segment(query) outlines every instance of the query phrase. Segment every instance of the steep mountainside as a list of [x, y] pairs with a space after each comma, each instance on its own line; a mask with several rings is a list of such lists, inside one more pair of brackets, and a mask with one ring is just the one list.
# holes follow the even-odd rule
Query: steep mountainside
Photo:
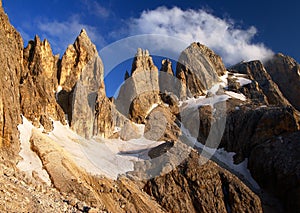
[[221, 57], [200, 43], [193, 43], [181, 53], [176, 66], [175, 75], [170, 59], [162, 60], [160, 72], [148, 50], [138, 49], [133, 59], [131, 73], [125, 72], [125, 80], [116, 99], [106, 97], [104, 78], [104, 66], [95, 46], [85, 30], [81, 31], [73, 44], [68, 46], [62, 58], [54, 55], [48, 40], [41, 41], [38, 35], [24, 47], [19, 34], [10, 24], [0, 1], [0, 89], [0, 212], [237, 212], [299, 212], [300, 179], [299, 138], [299, 120], [297, 86], [286, 83], [299, 80], [295, 74], [299, 74], [299, 65], [291, 58], [278, 55], [264, 66], [260, 61], [243, 62], [226, 70]]
[[13, 152], [16, 153], [18, 152], [18, 140], [19, 134], [17, 129], [17, 125], [21, 122], [20, 111], [20, 102], [19, 104], [20, 97], [19, 86], [20, 78], [23, 68], [23, 43], [22, 39], [20, 35], [10, 24], [7, 16], [4, 12], [2, 7], [2, 3], [0, 0], [0, 20], [1, 24], [0, 29], [0, 39], [1, 43], [0, 60], [1, 61], [0, 66], [1, 75], [0, 82], [1, 91], [0, 94], [0, 146], [4, 149], [8, 148], [12, 148]]

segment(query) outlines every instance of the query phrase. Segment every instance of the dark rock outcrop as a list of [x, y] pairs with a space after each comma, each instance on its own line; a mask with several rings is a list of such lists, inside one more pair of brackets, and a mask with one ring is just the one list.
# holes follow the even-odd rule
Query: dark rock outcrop
[[[266, 105], [268, 104], [268, 100], [266, 96], [260, 86], [257, 81], [253, 80], [252, 79], [251, 83], [241, 86], [240, 84], [235, 77], [234, 77], [230, 75], [228, 77], [228, 90], [231, 91], [244, 94], [246, 98], [256, 105]], [[248, 79], [248, 74], [247, 77]]]
[[[276, 84], [272, 81], [272, 79], [260, 61], [252, 61], [248, 62], [243, 62], [236, 65], [230, 68], [232, 69], [229, 70], [243, 74], [247, 74], [249, 79], [253, 81], [251, 84], [253, 84], [257, 83], [259, 87], [265, 96], [266, 96], [268, 104], [282, 106], [287, 106], [290, 104], [289, 103], [283, 95]], [[253, 90], [256, 87], [253, 85], [253, 86], [249, 88], [248, 92], [250, 93], [252, 97], [258, 97], [256, 94], [259, 89]], [[259, 99], [263, 102], [263, 98], [259, 96]]]
[[248, 164], [252, 175], [263, 188], [279, 197], [284, 203], [287, 212], [299, 212], [300, 206], [300, 135], [300, 131], [292, 133], [288, 133], [274, 137], [262, 144], [254, 148], [250, 155]]
[[239, 106], [238, 110], [234, 109], [234, 108], [228, 111], [228, 115], [226, 119], [226, 125], [220, 146], [225, 148], [227, 151], [236, 152], [235, 160], [237, 163], [242, 161], [244, 158], [248, 158], [253, 148], [271, 138], [277, 136], [286, 132], [292, 132], [297, 131], [298, 127], [297, 121], [295, 117], [294, 111], [289, 107], [274, 107], [270, 106], [266, 107], [260, 107], [256, 108], [252, 106]]
[[290, 103], [299, 111], [300, 111], [300, 100], [299, 96], [300, 86], [300, 65], [292, 58], [279, 53], [280, 54], [277, 54], [271, 59], [265, 63], [265, 65], [267, 72], [271, 75], [272, 79], [278, 86], [281, 91]]

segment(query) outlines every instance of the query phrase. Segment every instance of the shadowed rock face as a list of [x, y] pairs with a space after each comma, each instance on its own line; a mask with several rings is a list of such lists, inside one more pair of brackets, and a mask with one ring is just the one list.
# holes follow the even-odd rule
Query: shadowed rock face
[[261, 186], [265, 188], [270, 192], [275, 194], [283, 200], [288, 212], [297, 212], [300, 208], [300, 154], [300, 131], [292, 133], [288, 133], [272, 138], [266, 142], [254, 148], [249, 158], [249, 168], [253, 176]]
[[181, 89], [182, 98], [188, 97], [199, 96], [205, 94], [206, 90], [210, 89], [213, 85], [218, 82], [218, 75], [226, 71], [220, 58], [207, 48], [202, 45], [198, 43], [192, 43], [189, 47], [182, 52], [179, 58], [176, 68], [176, 76], [181, 80], [183, 85]]
[[186, 212], [190, 213], [195, 212], [262, 212], [261, 204], [259, 198], [233, 175], [210, 161], [203, 165], [200, 164], [204, 159], [194, 152], [191, 152], [188, 158], [174, 170], [167, 174], [148, 181], [143, 190], [154, 197], [158, 203], [164, 207], [167, 211], [174, 212]]
[[[262, 93], [266, 96], [268, 104], [274, 105], [285, 106], [290, 105], [279, 89], [277, 85], [273, 82], [270, 76], [267, 72], [263, 65], [260, 61], [253, 61], [249, 62], [243, 62], [232, 67], [231, 68], [230, 70], [236, 72], [243, 74], [247, 74], [250, 80], [257, 82], [259, 89], [257, 90], [250, 88], [249, 93], [253, 93], [250, 95], [253, 97], [258, 97], [254, 93], [260, 89], [261, 89]], [[262, 98], [260, 98], [261, 102], [263, 102]]]
[[242, 106], [239, 110], [233, 110], [229, 112], [226, 121], [226, 125], [222, 140], [220, 145], [229, 151], [233, 151], [237, 153], [235, 157], [236, 162], [241, 162], [243, 159], [248, 157], [254, 147], [262, 143], [271, 138], [275, 135], [279, 135], [285, 132], [292, 132], [297, 131], [298, 127], [297, 121], [294, 114], [293, 110], [291, 108], [271, 107], [266, 107], [250, 108]]
[[19, 89], [19, 85], [21, 73], [23, 69], [22, 63], [23, 61], [23, 41], [19, 33], [10, 24], [7, 16], [4, 11], [2, 7], [2, 3], [0, 0], [0, 41], [1, 45], [0, 58], [0, 76], [1, 74], [0, 83], [0, 147], [9, 147], [13, 145], [13, 148], [10, 150], [14, 153], [18, 153], [18, 140], [19, 134], [17, 129], [17, 125], [21, 122], [20, 111], [20, 106], [19, 102], [20, 96]]
[[300, 111], [300, 100], [299, 96], [300, 86], [300, 65], [292, 58], [279, 53], [275, 55], [272, 59], [266, 62], [265, 65], [267, 71], [270, 75], [271, 76], [273, 81], [277, 84], [281, 91], [284, 95], [295, 108], [299, 111]]

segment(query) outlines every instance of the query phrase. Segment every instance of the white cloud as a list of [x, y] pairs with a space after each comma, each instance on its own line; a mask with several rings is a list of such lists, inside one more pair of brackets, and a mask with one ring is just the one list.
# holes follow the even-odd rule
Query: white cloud
[[176, 37], [190, 43], [196, 41], [197, 41], [207, 46], [212, 49], [218, 54], [222, 56], [223, 60], [227, 65], [234, 64], [242, 60], [263, 60], [271, 56], [273, 52], [261, 43], [251, 43], [258, 30], [252, 26], [247, 29], [243, 29], [237, 28], [232, 20], [225, 20], [217, 17], [203, 10], [185, 10], [175, 7], [171, 9], [164, 7], [159, 7], [158, 9], [143, 12], [139, 18], [131, 19], [129, 23], [129, 27], [130, 35], [142, 34], [146, 34], [150, 33], [167, 35]]
[[39, 30], [42, 34], [42, 37], [48, 39], [51, 44], [54, 52], [62, 54], [66, 49], [68, 45], [73, 43], [78, 35], [82, 28], [86, 30], [90, 38], [95, 44], [99, 46], [103, 46], [105, 42], [102, 36], [98, 34], [97, 30], [95, 27], [85, 24], [79, 22], [79, 18], [76, 16], [72, 16], [69, 20], [65, 21], [56, 21], [58, 20], [50, 21], [38, 21], [37, 26]]

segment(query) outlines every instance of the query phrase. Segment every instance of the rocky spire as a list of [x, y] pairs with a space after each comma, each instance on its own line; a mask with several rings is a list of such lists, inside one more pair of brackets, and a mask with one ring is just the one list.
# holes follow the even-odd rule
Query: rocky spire
[[[24, 51], [24, 69], [21, 76], [20, 95], [20, 101], [22, 113], [25, 117], [33, 122], [37, 127], [41, 123], [46, 131], [51, 131], [53, 127], [51, 119], [58, 120], [65, 124], [65, 118], [62, 108], [57, 104], [54, 91], [56, 91], [58, 83], [57, 78], [58, 55], [54, 56], [50, 45], [47, 40], [41, 41], [37, 34], [34, 39], [30, 41]], [[36, 94], [33, 97], [32, 94]]]
[[148, 50], [143, 50], [140, 48], [138, 48], [137, 52], [134, 59], [132, 66], [131, 75], [132, 75], [137, 72], [150, 71], [158, 71], [158, 69], [154, 64], [151, 56], [150, 55]]
[[104, 70], [102, 61], [98, 55], [95, 45], [92, 43], [85, 30], [83, 29], [73, 44], [68, 47], [62, 58], [60, 66], [59, 83], [62, 90], [58, 95], [58, 100], [68, 117], [71, 128], [80, 135], [84, 137], [89, 138], [95, 135], [100, 135], [106, 137], [110, 136], [113, 128], [110, 101], [106, 96], [103, 75], [104, 77]]
[[62, 56], [60, 69], [59, 74], [59, 84], [64, 89], [62, 90], [71, 91], [77, 81], [80, 77], [82, 70], [88, 62], [98, 54], [95, 45], [91, 41], [84, 29], [82, 29], [79, 35], [76, 39], [73, 45], [69, 45], [63, 56]]
[[125, 116], [129, 116], [132, 121], [139, 123], [143, 123], [147, 114], [148, 110], [153, 106], [151, 105], [160, 102], [159, 91], [158, 68], [154, 64], [148, 50], [143, 50], [139, 47], [132, 64], [131, 74], [131, 78], [129, 78], [121, 88], [118, 96], [115, 102], [118, 110]]
[[172, 67], [172, 62], [168, 59], [163, 59], [162, 61], [162, 65], [160, 71], [166, 72], [167, 73], [171, 75], [174, 75]]

